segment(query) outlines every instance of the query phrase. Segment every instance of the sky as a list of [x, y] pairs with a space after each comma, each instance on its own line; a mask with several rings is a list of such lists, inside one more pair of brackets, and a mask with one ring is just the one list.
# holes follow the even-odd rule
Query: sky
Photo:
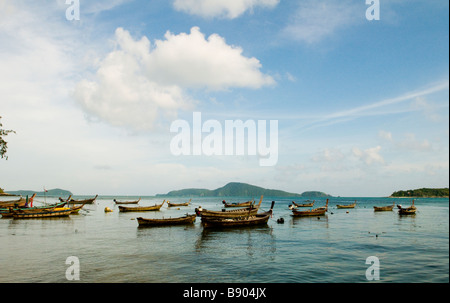
[[[322, 191], [334, 196], [361, 197], [384, 197], [398, 190], [449, 186], [449, 1], [405, 0], [319, 0], [82, 0], [0, 0], [0, 114], [3, 128], [17, 131], [5, 138], [8, 143], [8, 160], [0, 159], [0, 187], [7, 190], [67, 189], [76, 195], [153, 195], [184, 188], [218, 188], [229, 182], [241, 182], [295, 193]], [[235, 151], [228, 155], [207, 153], [205, 140], [216, 138], [223, 148], [238, 143], [238, 137], [226, 139], [225, 121], [255, 122], [257, 135], [244, 132], [244, 142], [258, 142], [256, 155], [247, 147], [242, 155]], [[172, 143], [182, 134], [170, 128], [178, 120], [188, 126], [188, 154], [175, 154]], [[269, 166], [261, 165], [261, 159], [267, 158], [267, 151], [258, 144], [263, 140], [276, 156]], [[277, 127], [270, 128], [270, 121], [277, 121]], [[179, 147], [186, 141], [176, 141]]]

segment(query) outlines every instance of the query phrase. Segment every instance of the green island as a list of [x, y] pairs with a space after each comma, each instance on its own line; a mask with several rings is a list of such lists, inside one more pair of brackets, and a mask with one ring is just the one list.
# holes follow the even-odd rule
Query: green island
[[310, 198], [327, 197], [332, 197], [325, 193], [317, 191], [308, 191], [301, 194], [295, 193], [291, 193], [280, 190], [268, 189], [244, 183], [235, 182], [231, 182], [222, 187], [215, 189], [215, 190], [191, 188], [171, 191], [166, 194], [157, 194], [156, 197], [254, 197], [256, 198], [262, 195], [273, 197], [306, 197]]
[[405, 197], [412, 198], [410, 197], [419, 198], [448, 198], [449, 196], [449, 188], [420, 188], [422, 189], [407, 190], [403, 190], [394, 192], [390, 197]]
[[[41, 192], [30, 190], [26, 190], [8, 191], [7, 194], [19, 196], [33, 195], [35, 193], [39, 196], [44, 196], [44, 195], [48, 196], [65, 197], [73, 194], [70, 191], [62, 189], [57, 188], [55, 189], [50, 189], [46, 191], [48, 192], [41, 191]], [[4, 194], [4, 190], [0, 188], [0, 194]]]

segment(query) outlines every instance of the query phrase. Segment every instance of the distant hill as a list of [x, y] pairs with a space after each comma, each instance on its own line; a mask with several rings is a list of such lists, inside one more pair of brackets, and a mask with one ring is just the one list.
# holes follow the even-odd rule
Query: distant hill
[[[49, 189], [45, 194], [47, 196], [67, 197], [72, 194], [70, 191], [61, 189]], [[44, 193], [43, 191], [39, 192], [38, 191], [26, 190], [19, 190], [17, 191], [6, 191], [10, 194], [26, 196], [27, 195], [32, 195], [36, 192], [37, 196], [44, 196]]]
[[169, 193], [165, 194], [161, 194], [155, 195], [161, 197], [233, 197], [237, 196], [244, 197], [254, 197], [256, 198], [262, 195], [266, 196], [277, 197], [326, 197], [330, 196], [322, 192], [312, 191], [306, 192], [302, 194], [285, 192], [281, 190], [267, 189], [260, 187], [244, 183], [232, 182], [220, 188], [214, 190], [204, 189], [196, 189], [194, 188], [170, 191]]
[[394, 192], [390, 197], [420, 197], [424, 198], [431, 197], [431, 198], [435, 197], [439, 197], [448, 198], [449, 196], [449, 188], [422, 188], [420, 189], [408, 190], [402, 191], [404, 190]]

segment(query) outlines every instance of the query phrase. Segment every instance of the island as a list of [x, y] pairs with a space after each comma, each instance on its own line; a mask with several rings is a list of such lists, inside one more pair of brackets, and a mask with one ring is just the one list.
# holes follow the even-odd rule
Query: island
[[394, 192], [390, 197], [392, 198], [396, 197], [403, 198], [401, 197], [414, 198], [449, 198], [449, 188], [419, 188], [421, 189], [407, 190], [402, 190]]
[[307, 198], [330, 197], [332, 196], [318, 191], [308, 191], [301, 194], [288, 192], [274, 189], [268, 189], [244, 183], [234, 182], [230, 182], [224, 186], [213, 190], [205, 189], [191, 188], [171, 191], [166, 194], [157, 194], [156, 197], [258, 197], [262, 195], [269, 197], [303, 197]]

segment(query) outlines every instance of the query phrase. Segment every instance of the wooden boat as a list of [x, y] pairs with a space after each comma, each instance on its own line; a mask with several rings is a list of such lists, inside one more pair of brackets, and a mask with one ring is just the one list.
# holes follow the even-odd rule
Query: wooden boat
[[43, 210], [50, 209], [59, 208], [63, 207], [66, 203], [67, 202], [62, 202], [51, 205], [41, 206], [29, 207], [11, 208], [13, 207], [0, 209], [0, 213], [4, 219], [5, 218], [13, 217], [14, 212], [20, 211], [25, 212], [29, 212], [39, 210]]
[[[22, 195], [19, 199], [15, 200], [4, 201], [0, 201], [0, 208], [5, 208], [14, 207], [16, 208], [25, 206], [27, 202], [27, 197], [23, 198]], [[34, 193], [30, 199], [29, 197], [29, 201], [32, 201], [36, 195], [36, 193]]]
[[214, 227], [228, 228], [231, 227], [246, 227], [250, 226], [263, 225], [267, 223], [273, 212], [273, 207], [276, 201], [272, 201], [271, 209], [267, 212], [262, 213], [253, 215], [246, 215], [238, 217], [227, 218], [213, 217], [202, 217], [202, 225], [207, 228]]
[[162, 204], [152, 206], [130, 207], [123, 206], [119, 206], [119, 211], [122, 212], [134, 212], [153, 211], [159, 211], [160, 209], [166, 201], [164, 200]]
[[239, 202], [231, 203], [227, 203], [224, 199], [222, 202], [226, 208], [235, 207], [247, 207], [251, 206], [255, 202], [254, 200], [238, 203]]
[[397, 205], [397, 206], [399, 209], [398, 214], [401, 215], [413, 215], [415, 214], [417, 209], [414, 205], [414, 199], [411, 206], [407, 208], [403, 208], [401, 205]]
[[197, 216], [198, 215], [195, 214], [191, 215], [187, 215], [183, 217], [174, 218], [152, 219], [148, 219], [140, 217], [137, 218], [137, 219], [139, 226], [165, 226], [178, 225], [182, 225], [193, 224], [195, 221]]
[[293, 215], [293, 216], [297, 217], [312, 216], [316, 216], [325, 215], [325, 214], [328, 209], [328, 204], [329, 200], [327, 198], [326, 202], [326, 206], [325, 207], [321, 207], [314, 209], [307, 210], [301, 211], [294, 209], [292, 209]]
[[168, 201], [168, 203], [167, 201], [168, 207], [176, 207], [185, 206], [189, 206], [189, 205], [191, 201], [191, 198], [188, 202], [182, 203], [172, 203]]
[[374, 206], [374, 211], [392, 211], [395, 205], [395, 202], [393, 202], [393, 204], [388, 206], [384, 206], [380, 207]]
[[66, 201], [70, 204], [93, 204], [96, 199], [99, 196], [97, 195], [93, 198], [81, 200], [77, 200], [71, 199], [68, 201]]
[[258, 204], [259, 205], [251, 205], [250, 207], [228, 210], [222, 209], [222, 211], [214, 211], [203, 209], [200, 207], [195, 209], [196, 212], [198, 216], [205, 217], [229, 218], [236, 217], [240, 217], [248, 215], [256, 215], [263, 199], [262, 195]]
[[298, 204], [293, 201], [292, 200], [292, 204], [297, 207], [313, 207], [315, 202], [316, 201], [310, 202], [312, 203]]
[[31, 211], [23, 212], [22, 210], [16, 211], [13, 214], [13, 218], [16, 219], [26, 219], [41, 218], [60, 217], [69, 216], [72, 211], [70, 208], [64, 208], [57, 210], [53, 208], [52, 209], [48, 209]]
[[112, 200], [116, 203], [114, 204], [119, 204], [123, 205], [128, 204], [126, 205], [131, 204], [138, 204], [141, 199], [140, 197], [138, 200], [132, 201], [118, 201], [115, 199]]
[[356, 205], [356, 200], [353, 204], [345, 205], [337, 205], [335, 206], [339, 209], [350, 209], [355, 207]]
[[70, 196], [66, 199], [62, 199], [60, 196], [59, 199], [62, 203], [63, 202], [69, 202], [72, 196], [73, 195], [68, 195]]

